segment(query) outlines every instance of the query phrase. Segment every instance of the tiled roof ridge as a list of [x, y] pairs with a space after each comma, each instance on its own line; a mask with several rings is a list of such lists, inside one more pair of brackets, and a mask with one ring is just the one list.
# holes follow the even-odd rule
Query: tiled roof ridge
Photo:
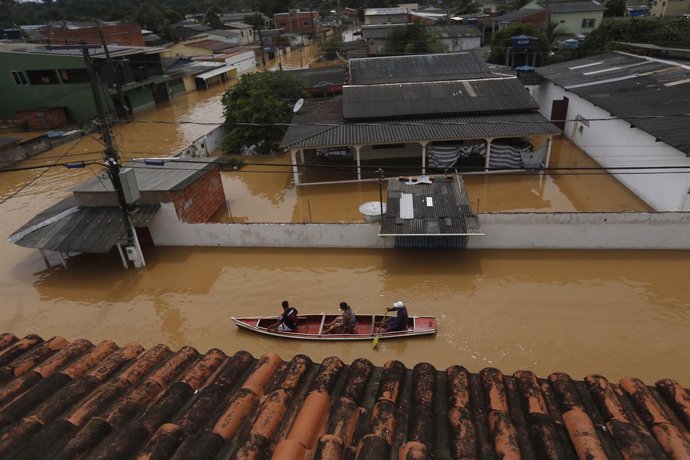
[[173, 458], [378, 459], [385, 458], [420, 459], [436, 457], [465, 458], [690, 458], [690, 392], [672, 379], [661, 379], [650, 387], [637, 378], [623, 378], [616, 384], [599, 375], [589, 375], [579, 382], [559, 371], [541, 379], [529, 370], [507, 375], [492, 367], [473, 374], [459, 364], [440, 371], [428, 363], [419, 363], [409, 370], [401, 361], [391, 361], [379, 368], [363, 357], [346, 366], [338, 357], [328, 357], [318, 364], [301, 354], [286, 362], [272, 352], [257, 359], [244, 350], [229, 356], [217, 348], [202, 354], [188, 345], [175, 352], [161, 344], [145, 349], [135, 342], [121, 347], [107, 340], [95, 345], [83, 338], [70, 342], [60, 336], [45, 340], [33, 333], [21, 339], [10, 333], [0, 334], [0, 458], [89, 458], [134, 457], [144, 459]]

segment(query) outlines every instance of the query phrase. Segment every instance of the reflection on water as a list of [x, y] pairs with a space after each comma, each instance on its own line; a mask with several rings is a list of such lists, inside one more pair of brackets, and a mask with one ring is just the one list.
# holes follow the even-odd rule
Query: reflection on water
[[[638, 251], [490, 251], [426, 252], [383, 250], [299, 250], [195, 248], [146, 248], [147, 268], [140, 270], [122, 270], [116, 254], [72, 256], [65, 270], [54, 253], [47, 256], [53, 267], [48, 269], [39, 252], [14, 246], [4, 239], [0, 242], [0, 288], [6, 300], [0, 310], [1, 329], [22, 335], [34, 332], [45, 336], [87, 337], [95, 342], [110, 337], [121, 345], [135, 340], [147, 346], [163, 342], [175, 347], [190, 344], [202, 350], [218, 346], [230, 353], [243, 348], [256, 355], [272, 349], [285, 358], [305, 352], [317, 360], [336, 354], [347, 362], [363, 355], [378, 364], [397, 358], [409, 365], [428, 360], [440, 368], [459, 362], [474, 371], [486, 366], [497, 366], [508, 372], [527, 367], [542, 375], [560, 369], [580, 378], [590, 372], [602, 372], [613, 379], [634, 374], [649, 381], [669, 375], [690, 386], [690, 369], [677, 363], [688, 362], [687, 336], [690, 331], [690, 291], [687, 286], [690, 256], [689, 252]], [[269, 165], [248, 167], [237, 173], [222, 173], [230, 206], [220, 220], [274, 222], [359, 221], [358, 204], [378, 199], [378, 184], [293, 187], [289, 168], [274, 166], [286, 163], [285, 156], [251, 158]], [[437, 337], [382, 343], [375, 352], [368, 343], [315, 344], [261, 337], [236, 330], [230, 315], [276, 314], [287, 297], [303, 312], [336, 312], [339, 301], [348, 300], [356, 311], [381, 313], [393, 300], [405, 299], [413, 313], [434, 314], [441, 320]], [[554, 175], [480, 175], [464, 179], [471, 198], [480, 211], [514, 209], [541, 211], [647, 209], [618, 183], [604, 176], [579, 177]], [[119, 127], [117, 139], [127, 157], [175, 153], [212, 127], [208, 125], [148, 122], [184, 120], [215, 124], [221, 120], [221, 87], [177, 98], [158, 110], [138, 115], [139, 122]], [[71, 187], [99, 172], [97, 166], [82, 170], [49, 169], [0, 174], [0, 234], [7, 236], [40, 211], [67, 195]], [[101, 144], [89, 137], [44, 153], [22, 165], [100, 157]], [[587, 164], [587, 159], [564, 143], [552, 159], [558, 165]]]

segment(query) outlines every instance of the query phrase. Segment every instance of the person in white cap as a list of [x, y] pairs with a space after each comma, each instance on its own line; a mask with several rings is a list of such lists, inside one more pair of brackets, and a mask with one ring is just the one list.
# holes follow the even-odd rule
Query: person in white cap
[[387, 311], [396, 311], [397, 313], [396, 317], [388, 319], [385, 324], [385, 332], [402, 331], [408, 329], [408, 314], [407, 309], [403, 301], [399, 301], [394, 302], [392, 307], [387, 308]]

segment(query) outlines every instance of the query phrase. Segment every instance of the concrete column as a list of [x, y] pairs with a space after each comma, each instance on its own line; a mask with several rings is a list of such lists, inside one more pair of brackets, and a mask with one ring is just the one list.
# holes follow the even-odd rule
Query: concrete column
[[297, 164], [296, 151], [295, 149], [291, 149], [290, 152], [291, 152], [291, 156], [293, 173], [294, 182], [295, 186], [300, 184]]
[[426, 164], [427, 146], [429, 142], [427, 141], [424, 141], [419, 143], [422, 147], [422, 175], [425, 175], [426, 171]]
[[490, 157], [491, 145], [493, 138], [487, 138], [486, 141], [486, 152], [485, 167], [485, 171], [489, 170], [490, 161]]
[[550, 160], [551, 151], [552, 145], [552, 136], [547, 137], [547, 151], [544, 163], [544, 168], [548, 168]]
[[355, 145], [356, 155], [357, 176], [357, 180], [362, 180], [361, 173], [360, 150], [362, 146], [360, 145]]

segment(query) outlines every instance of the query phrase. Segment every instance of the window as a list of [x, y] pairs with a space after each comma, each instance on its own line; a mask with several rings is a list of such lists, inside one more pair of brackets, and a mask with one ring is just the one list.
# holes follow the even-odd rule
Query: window
[[26, 73], [28, 77], [29, 81], [31, 85], [40, 85], [59, 84], [60, 82], [58, 78], [55, 70], [49, 69], [51, 70], [27, 70]]
[[81, 84], [89, 82], [88, 78], [88, 74], [86, 69], [62, 69], [58, 71], [58, 72], [63, 83], [66, 84]]
[[15, 84], [20, 86], [29, 85], [29, 84], [28, 80], [23, 72], [19, 71], [12, 71], [11, 73]]
[[581, 27], [584, 28], [594, 28], [595, 24], [595, 19], [593, 18], [589, 19], [583, 19], [582, 22]]

